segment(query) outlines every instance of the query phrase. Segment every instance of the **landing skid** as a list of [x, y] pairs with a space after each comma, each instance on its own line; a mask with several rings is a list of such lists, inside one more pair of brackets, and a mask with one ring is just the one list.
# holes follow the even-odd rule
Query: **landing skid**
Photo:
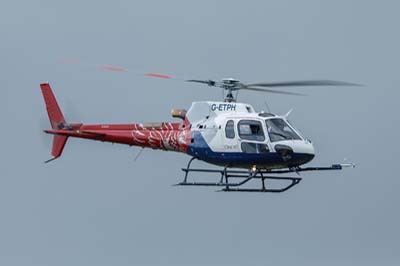
[[[299, 167], [280, 170], [257, 169], [256, 171], [236, 170], [230, 170], [227, 166], [220, 170], [214, 169], [204, 169], [192, 168], [190, 167], [193, 161], [198, 158], [193, 157], [188, 163], [187, 167], [181, 169], [185, 173], [184, 180], [175, 186], [192, 186], [215, 187], [222, 187], [217, 191], [232, 192], [265, 192], [280, 193], [288, 190], [292, 188], [300, 182], [303, 179], [299, 177], [289, 177], [279, 176], [277, 175], [292, 173], [297, 173], [307, 171], [340, 170], [345, 167], [354, 167], [354, 164], [337, 164], [327, 167], [311, 167], [301, 168]], [[188, 181], [189, 175], [191, 172], [215, 174], [219, 176], [219, 182], [192, 182]], [[266, 186], [266, 180], [283, 181], [287, 181], [287, 185], [280, 188], [271, 188]], [[261, 188], [243, 188], [242, 186], [252, 180], [261, 180]], [[236, 182], [229, 181], [233, 178], [240, 180]]]

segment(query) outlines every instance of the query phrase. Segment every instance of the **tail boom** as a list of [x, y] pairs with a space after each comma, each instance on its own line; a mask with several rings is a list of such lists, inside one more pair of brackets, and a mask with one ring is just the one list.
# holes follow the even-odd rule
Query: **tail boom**
[[89, 139], [107, 142], [123, 144], [134, 146], [146, 147], [154, 149], [168, 150], [186, 152], [188, 146], [191, 138], [190, 129], [182, 127], [182, 123], [158, 123], [158, 125], [154, 124], [150, 126], [146, 124], [101, 124], [93, 125], [69, 124], [70, 128], [57, 129], [49, 130], [45, 130], [46, 133], [55, 135]]
[[129, 124], [102, 124], [86, 125], [79, 123], [71, 124], [67, 123], [58, 104], [50, 86], [47, 82], [40, 85], [49, 119], [52, 128], [44, 131], [45, 133], [54, 135], [51, 154], [53, 158], [45, 162], [48, 162], [60, 157], [67, 141], [69, 137], [82, 138], [114, 143], [125, 144], [132, 146], [148, 147], [149, 148], [175, 151], [182, 152], [186, 152], [191, 140], [191, 135], [190, 124], [186, 119], [181, 123], [171, 123], [167, 122], [157, 123]]

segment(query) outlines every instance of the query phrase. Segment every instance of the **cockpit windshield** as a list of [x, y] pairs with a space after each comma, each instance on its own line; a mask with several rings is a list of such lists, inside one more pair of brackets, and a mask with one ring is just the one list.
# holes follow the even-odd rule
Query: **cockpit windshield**
[[301, 140], [301, 137], [289, 126], [287, 122], [280, 118], [273, 118], [265, 120], [268, 132], [271, 142], [273, 142], [285, 140]]

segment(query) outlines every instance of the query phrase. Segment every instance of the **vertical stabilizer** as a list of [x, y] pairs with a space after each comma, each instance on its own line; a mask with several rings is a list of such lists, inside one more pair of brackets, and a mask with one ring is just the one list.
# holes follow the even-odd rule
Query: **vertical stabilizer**
[[60, 125], [64, 124], [65, 120], [60, 108], [53, 93], [49, 84], [50, 83], [44, 83], [40, 85], [41, 89], [44, 99], [45, 102], [48, 115], [52, 129], [56, 129], [60, 127]]
[[[40, 84], [41, 89], [45, 103], [48, 115], [52, 129], [61, 129], [65, 127], [66, 122], [59, 106], [49, 84], [48, 83]], [[54, 157], [47, 161], [46, 163], [51, 161], [61, 156], [63, 150], [69, 136], [54, 135], [51, 155]]]

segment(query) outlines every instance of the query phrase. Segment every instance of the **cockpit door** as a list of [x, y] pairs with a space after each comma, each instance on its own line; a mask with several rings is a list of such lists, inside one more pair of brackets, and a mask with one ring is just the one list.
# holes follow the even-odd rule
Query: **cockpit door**
[[248, 119], [243, 119], [238, 121], [237, 127], [238, 137], [238, 144], [240, 151], [244, 153], [255, 154], [264, 154], [269, 152], [268, 139], [265, 135], [262, 122], [258, 120]]

